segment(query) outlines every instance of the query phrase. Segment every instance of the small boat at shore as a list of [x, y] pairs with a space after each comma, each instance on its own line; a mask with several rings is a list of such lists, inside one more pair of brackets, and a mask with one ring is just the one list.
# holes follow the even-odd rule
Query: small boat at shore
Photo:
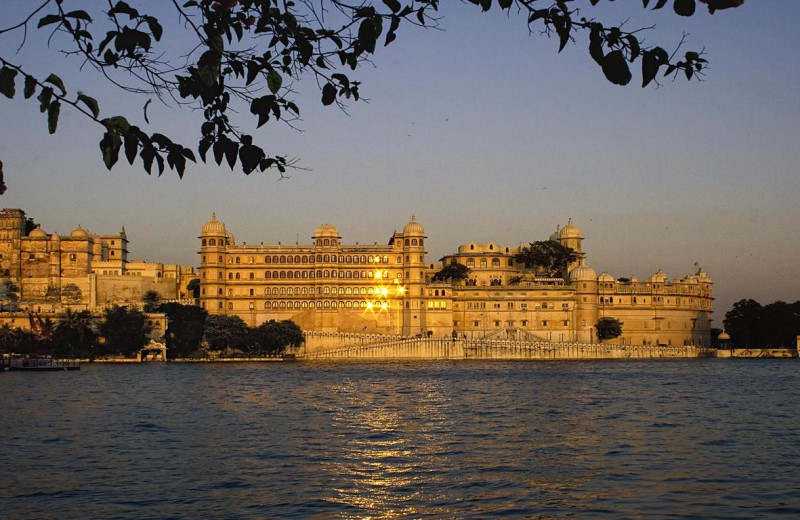
[[77, 361], [61, 361], [46, 357], [42, 358], [36, 357], [16, 357], [2, 360], [1, 369], [7, 371], [33, 371], [37, 372], [60, 371], [69, 371], [80, 370], [80, 363]]

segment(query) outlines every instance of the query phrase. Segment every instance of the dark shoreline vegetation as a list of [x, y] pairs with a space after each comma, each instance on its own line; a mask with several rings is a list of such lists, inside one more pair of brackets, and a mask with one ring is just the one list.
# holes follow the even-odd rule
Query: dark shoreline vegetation
[[[67, 310], [55, 322], [49, 318], [40, 321], [34, 329], [12, 328], [7, 324], [0, 326], [0, 353], [46, 356], [63, 359], [132, 358], [151, 341], [149, 334], [151, 330], [145, 313], [134, 307], [113, 305], [97, 316], [86, 310], [79, 311]], [[304, 340], [301, 329], [291, 320], [276, 321], [272, 320], [250, 328], [238, 316], [208, 315], [207, 311], [196, 306], [173, 303], [164, 303], [150, 310], [166, 314], [167, 327], [163, 338], [154, 339], [166, 343], [168, 359], [203, 359], [217, 357], [281, 357], [288, 348], [298, 348]]]

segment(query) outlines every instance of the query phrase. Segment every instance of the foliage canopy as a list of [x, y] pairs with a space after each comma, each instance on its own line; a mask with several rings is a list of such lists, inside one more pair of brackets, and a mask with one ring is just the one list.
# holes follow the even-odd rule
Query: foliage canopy
[[607, 339], [613, 339], [619, 337], [623, 332], [622, 325], [624, 324], [615, 318], [608, 317], [604, 317], [599, 319], [596, 325], [596, 331], [598, 339], [602, 342]]
[[[0, 94], [13, 99], [20, 89], [25, 100], [34, 97], [51, 133], [56, 132], [62, 107], [70, 107], [102, 127], [100, 146], [103, 162], [109, 170], [119, 161], [120, 151], [131, 165], [138, 160], [148, 173], [173, 169], [182, 178], [187, 162], [206, 161], [209, 151], [215, 164], [239, 165], [245, 174], [275, 168], [282, 174], [295, 161], [266, 151], [253, 136], [242, 131], [232, 115], [250, 112], [259, 126], [280, 121], [292, 125], [300, 115], [300, 108], [292, 99], [292, 83], [306, 78], [318, 83], [322, 105], [338, 105], [361, 98], [361, 83], [350, 75], [375, 55], [380, 48], [394, 42], [403, 26], [438, 27], [439, 0], [389, 0], [348, 3], [338, 0], [284, 2], [277, 0], [196, 0], [163, 2], [179, 16], [180, 24], [166, 29], [150, 2], [145, 13], [124, 1], [110, 0], [94, 10], [70, 9], [70, 0], [44, 0], [19, 22], [0, 28], [0, 34], [20, 32], [23, 44], [33, 25], [69, 55], [76, 55], [113, 84], [130, 93], [156, 97], [161, 100], [201, 110], [203, 117], [195, 150], [176, 142], [162, 133], [147, 131], [130, 123], [123, 114], [102, 114], [98, 101], [84, 92], [72, 92], [57, 74], [35, 77], [26, 65], [0, 54]], [[559, 52], [582, 33], [588, 35], [588, 52], [609, 82], [625, 86], [632, 81], [631, 65], [640, 66], [642, 87], [657, 83], [659, 77], [680, 75], [690, 80], [705, 73], [707, 62], [700, 51], [679, 52], [681, 44], [671, 53], [662, 46], [645, 44], [640, 32], [644, 29], [604, 23], [587, 15], [601, 0], [468, 0], [483, 11], [500, 10], [523, 18], [532, 33], [556, 38]], [[642, 0], [641, 8], [659, 10], [670, 4], [678, 16], [694, 16], [696, 0]], [[741, 5], [744, 0], [699, 0], [711, 12]], [[191, 35], [191, 45], [175, 49], [176, 35]], [[146, 119], [150, 97], [143, 106]]]
[[516, 260], [524, 264], [526, 268], [532, 268], [542, 272], [547, 276], [554, 277], [560, 276], [567, 268], [569, 264], [577, 260], [578, 256], [574, 249], [563, 245], [556, 240], [535, 241], [527, 246], [522, 246], [515, 256]]
[[445, 266], [433, 276], [433, 281], [457, 281], [465, 279], [468, 277], [470, 270], [467, 266], [457, 262], [451, 263]]

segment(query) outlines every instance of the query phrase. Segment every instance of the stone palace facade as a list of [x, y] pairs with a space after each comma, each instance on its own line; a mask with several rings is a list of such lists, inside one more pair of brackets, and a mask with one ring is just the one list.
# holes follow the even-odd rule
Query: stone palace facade
[[[505, 338], [588, 343], [597, 342], [595, 325], [602, 316], [623, 321], [623, 335], [607, 343], [640, 345], [709, 346], [712, 305], [712, 280], [704, 271], [671, 280], [660, 270], [645, 280], [615, 278], [604, 272], [599, 275], [585, 262], [580, 229], [571, 222], [549, 237], [578, 252], [578, 258], [561, 277], [543, 277], [514, 259], [519, 248], [471, 242], [459, 247], [456, 253], [443, 257], [438, 265], [426, 263], [424, 228], [414, 218], [399, 232], [394, 232], [385, 245], [344, 244], [336, 227], [325, 223], [316, 230], [310, 244], [268, 245], [237, 244], [233, 236], [213, 213], [200, 234], [200, 305], [210, 313], [237, 315], [252, 327], [268, 320], [293, 319], [303, 330], [380, 334], [451, 336], [474, 338]], [[468, 279], [455, 282], [433, 282], [433, 276], [442, 266], [457, 262], [470, 268]]]
[[[180, 300], [189, 297], [186, 286], [192, 278], [196, 278], [193, 267], [142, 261], [128, 259], [128, 238], [124, 229], [115, 234], [93, 234], [79, 226], [66, 235], [45, 232], [41, 227], [27, 229], [25, 211], [7, 208], [0, 211], [0, 281], [8, 281], [15, 287], [14, 306], [49, 311], [58, 311], [65, 307], [84, 308], [91, 310], [113, 304], [141, 303], [143, 294], [149, 290], [157, 291], [163, 300]], [[0, 296], [0, 304], [7, 310], [11, 305], [10, 295], [4, 294]]]

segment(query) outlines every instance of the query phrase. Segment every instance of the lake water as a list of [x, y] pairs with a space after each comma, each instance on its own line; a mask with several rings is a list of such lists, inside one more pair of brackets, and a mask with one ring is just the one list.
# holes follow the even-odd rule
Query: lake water
[[683, 360], [675, 361], [527, 362], [427, 362], [86, 365], [77, 373], [0, 373], [0, 516], [7, 519], [116, 518], [606, 518], [799, 518], [800, 510], [800, 364], [795, 360]]

